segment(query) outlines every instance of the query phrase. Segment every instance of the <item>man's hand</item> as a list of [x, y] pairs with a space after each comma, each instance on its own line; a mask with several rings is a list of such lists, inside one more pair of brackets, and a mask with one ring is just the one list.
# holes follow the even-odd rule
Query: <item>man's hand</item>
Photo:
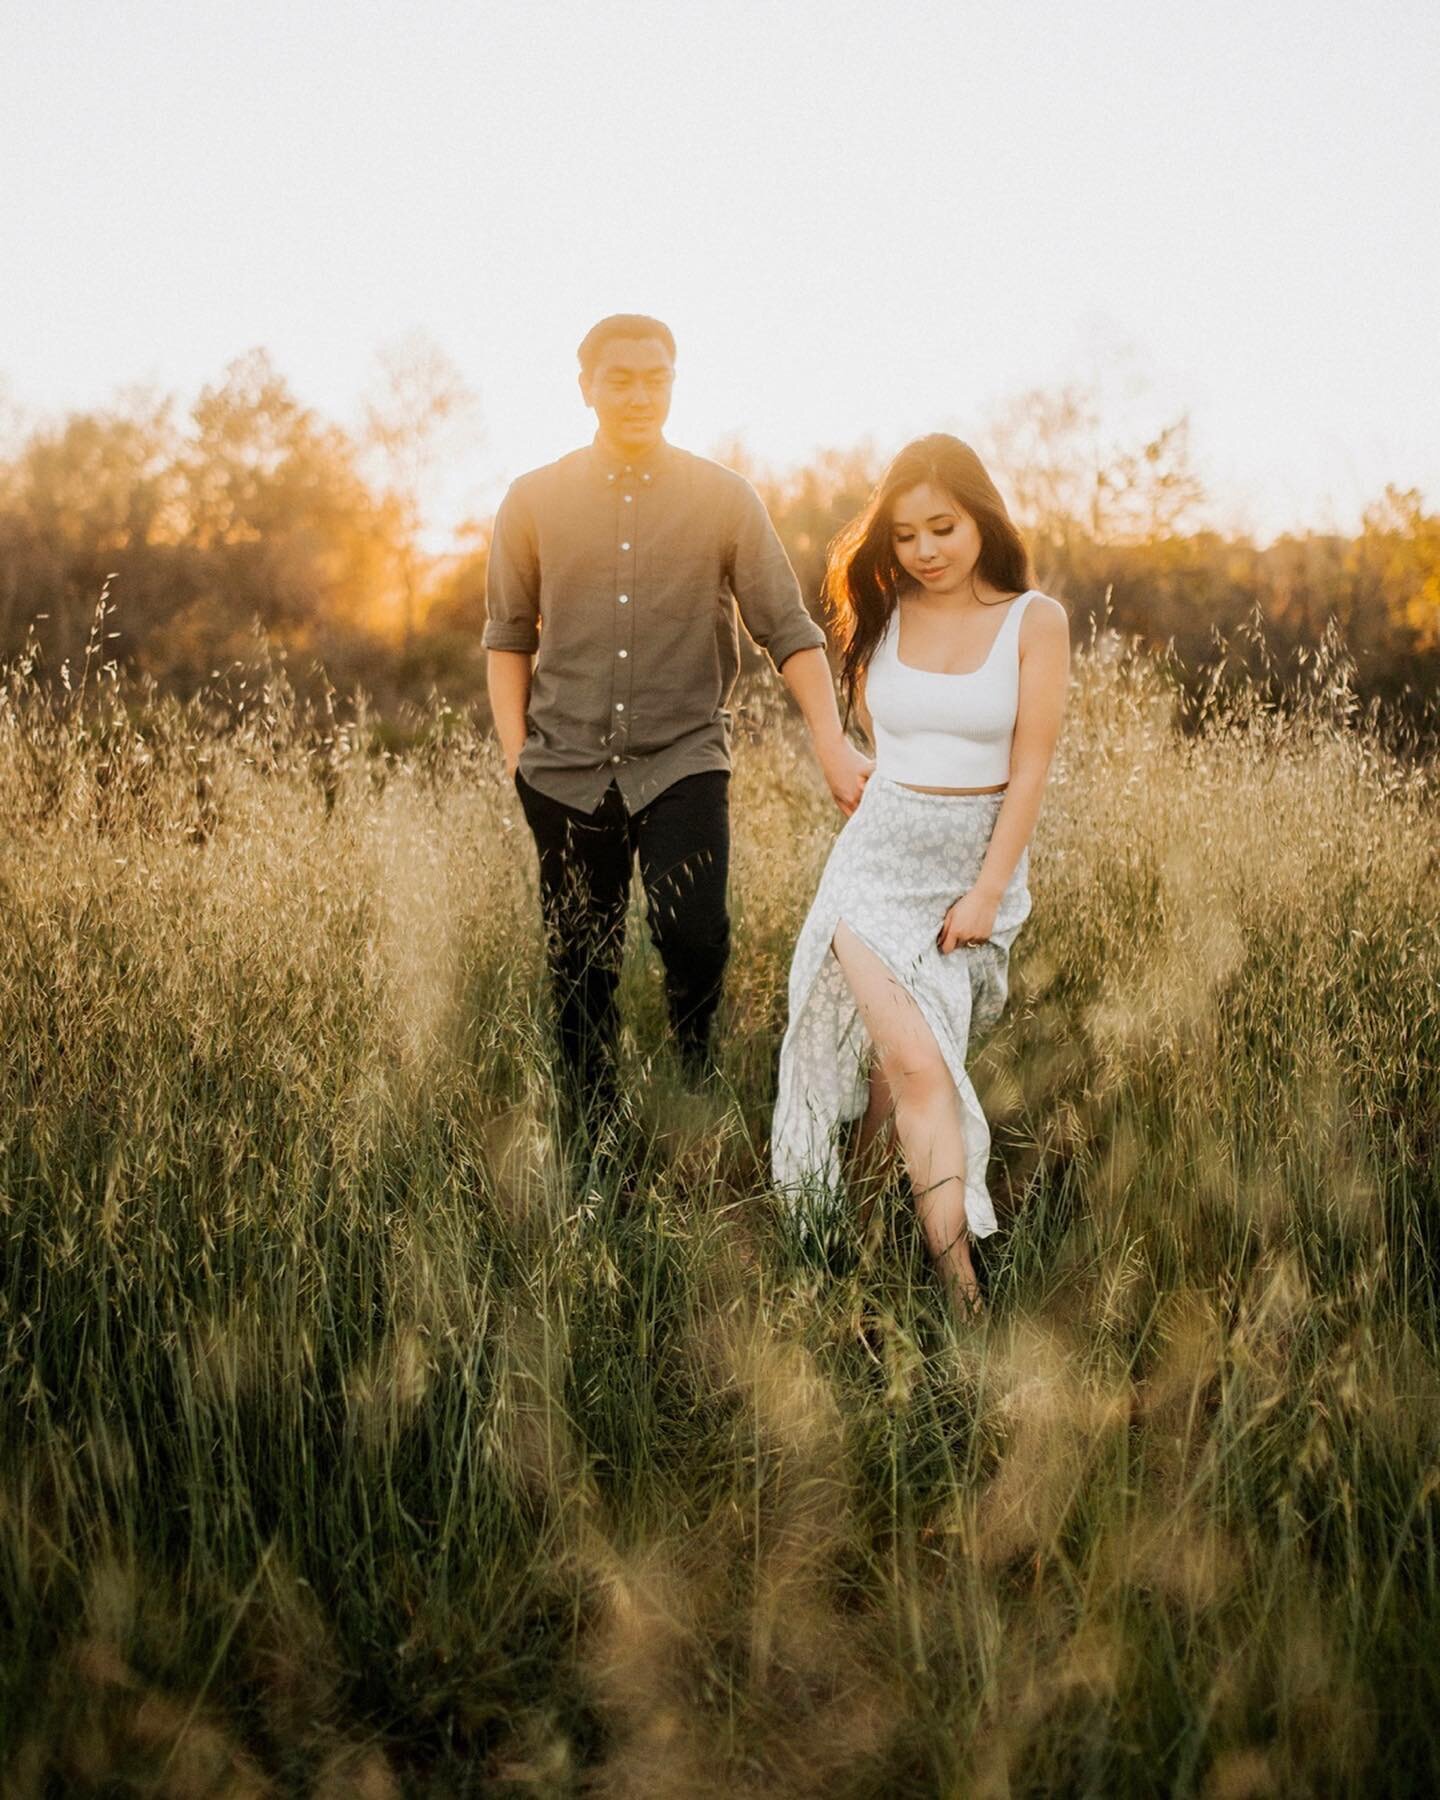
[[847, 739], [841, 738], [835, 747], [820, 759], [822, 770], [836, 803], [847, 817], [853, 813], [860, 802], [865, 786], [875, 767], [873, 759], [867, 758]]
[[994, 928], [1000, 898], [977, 888], [973, 888], [953, 903], [946, 913], [937, 937], [937, 945], [942, 955], [951, 953], [957, 947], [975, 945], [987, 942]]
[[874, 765], [846, 739], [837, 706], [834, 684], [824, 649], [812, 645], [788, 655], [781, 668], [782, 679], [799, 706], [806, 723], [818, 761], [837, 804], [848, 817], [855, 811]]

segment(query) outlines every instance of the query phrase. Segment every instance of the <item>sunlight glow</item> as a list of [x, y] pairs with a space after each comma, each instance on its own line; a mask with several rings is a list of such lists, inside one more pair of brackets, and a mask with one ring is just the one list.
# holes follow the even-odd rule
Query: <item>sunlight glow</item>
[[430, 480], [432, 516], [452, 522], [488, 510], [510, 477], [589, 435], [574, 383], [573, 345], [598, 315], [635, 307], [668, 319], [680, 344], [672, 436], [701, 450], [734, 436], [765, 463], [941, 427], [974, 433], [1009, 395], [1076, 381], [1100, 384], [1111, 410], [1153, 430], [1187, 412], [1214, 512], [1257, 529], [1353, 522], [1389, 480], [1440, 493], [1432, 397], [1440, 387], [1440, 243], [1432, 205], [1439, 165], [1440, 10], [1420, 0], [1386, 0], [1365, 19], [1332, 0], [1159, 12], [1135, 0], [1083, 15], [1052, 0], [1019, 10], [846, 0], [688, 7], [565, 0], [347, 8], [145, 0], [123, 12], [64, 1], [8, 14], [0, 48], [0, 263], [6, 268], [0, 372], [31, 413], [97, 405], [120, 384], [149, 383], [189, 399], [234, 357], [263, 344], [305, 401], [351, 421], [380, 347], [418, 327], [430, 333], [480, 392], [484, 436]]

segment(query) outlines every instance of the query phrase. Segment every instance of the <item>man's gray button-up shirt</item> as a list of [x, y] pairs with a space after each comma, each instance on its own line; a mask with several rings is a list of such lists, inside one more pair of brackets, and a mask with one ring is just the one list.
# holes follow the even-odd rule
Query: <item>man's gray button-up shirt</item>
[[750, 635], [779, 668], [794, 651], [824, 644], [824, 635], [804, 607], [797, 580], [760, 499], [748, 482], [723, 466], [662, 443], [641, 459], [615, 462], [593, 444], [514, 481], [497, 515], [489, 562], [485, 648], [535, 655], [521, 773], [537, 789], [580, 810], [593, 811], [613, 779], [628, 810], [637, 811], [683, 775], [730, 768], [730, 697], [739, 667], [738, 613]]

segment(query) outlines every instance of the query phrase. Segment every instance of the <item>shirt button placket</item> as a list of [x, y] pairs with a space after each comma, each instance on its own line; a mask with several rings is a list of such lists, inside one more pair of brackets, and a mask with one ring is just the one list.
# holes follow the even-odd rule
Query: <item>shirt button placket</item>
[[626, 748], [633, 686], [633, 634], [635, 571], [636, 511], [633, 472], [627, 468], [621, 481], [616, 526], [617, 547], [616, 566], [617, 574], [614, 642], [616, 651], [612, 681], [614, 698], [612, 714], [616, 753], [612, 754], [611, 763], [621, 763]]

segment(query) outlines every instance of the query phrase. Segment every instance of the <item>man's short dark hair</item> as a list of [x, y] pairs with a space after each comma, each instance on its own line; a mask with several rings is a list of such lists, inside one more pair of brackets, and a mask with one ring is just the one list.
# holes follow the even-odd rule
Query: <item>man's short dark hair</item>
[[593, 372], [599, 360], [601, 350], [608, 341], [618, 338], [642, 339], [652, 337], [659, 339], [666, 347], [672, 362], [676, 354], [675, 340], [669, 327], [654, 317], [636, 314], [616, 314], [604, 318], [591, 328], [578, 347], [578, 356], [582, 374], [588, 378]]

